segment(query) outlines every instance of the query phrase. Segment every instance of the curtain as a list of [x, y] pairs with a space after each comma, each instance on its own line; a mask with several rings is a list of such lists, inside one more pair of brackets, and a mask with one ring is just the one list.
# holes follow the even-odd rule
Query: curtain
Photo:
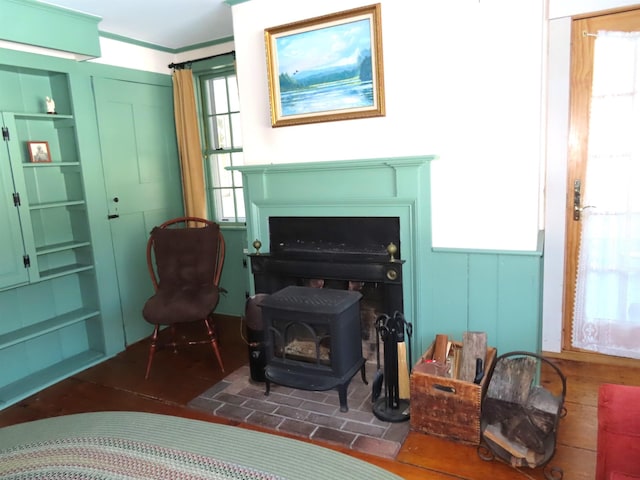
[[595, 42], [593, 84], [591, 103], [587, 166], [583, 192], [582, 230], [579, 253], [572, 338], [574, 347], [616, 356], [640, 358], [640, 95], [640, 33], [608, 32], [598, 32]]
[[174, 110], [177, 138], [181, 167], [185, 215], [207, 218], [207, 208], [205, 192], [202, 152], [192, 73], [190, 69], [179, 69], [173, 71]]

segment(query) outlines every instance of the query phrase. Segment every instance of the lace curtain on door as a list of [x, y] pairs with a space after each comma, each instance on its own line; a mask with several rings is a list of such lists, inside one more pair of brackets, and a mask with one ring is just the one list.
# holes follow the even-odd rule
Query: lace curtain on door
[[591, 103], [587, 169], [583, 194], [582, 230], [578, 264], [573, 329], [573, 347], [616, 356], [640, 358], [640, 94], [640, 33], [608, 32], [600, 31], [595, 42], [593, 86]]

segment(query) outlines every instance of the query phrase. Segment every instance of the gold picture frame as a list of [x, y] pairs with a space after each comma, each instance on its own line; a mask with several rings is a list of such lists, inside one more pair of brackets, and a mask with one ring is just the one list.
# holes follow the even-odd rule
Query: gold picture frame
[[381, 7], [379, 3], [275, 27], [264, 29], [272, 127], [383, 116], [385, 112], [381, 19]]

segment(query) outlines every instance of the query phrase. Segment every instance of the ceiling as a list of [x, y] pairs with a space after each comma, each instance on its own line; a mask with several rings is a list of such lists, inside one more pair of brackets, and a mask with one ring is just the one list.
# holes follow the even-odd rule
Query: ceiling
[[47, 0], [42, 2], [97, 16], [102, 18], [98, 25], [99, 31], [116, 35], [170, 49], [180, 49], [203, 43], [209, 43], [233, 37], [231, 7], [222, 0]]

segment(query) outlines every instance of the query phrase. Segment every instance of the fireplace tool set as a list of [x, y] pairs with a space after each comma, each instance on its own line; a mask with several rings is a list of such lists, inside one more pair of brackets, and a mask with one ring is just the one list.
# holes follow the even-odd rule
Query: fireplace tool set
[[[400, 398], [399, 375], [399, 344], [401, 355], [404, 355], [405, 333], [408, 338], [409, 352], [409, 365], [412, 365], [411, 341], [412, 331], [412, 324], [406, 321], [402, 313], [396, 311], [392, 316], [385, 314], [380, 315], [376, 320], [376, 327], [377, 337], [376, 342], [377, 370], [372, 387], [373, 413], [381, 420], [391, 422], [399, 422], [408, 420], [410, 416], [409, 405], [409, 400]], [[380, 340], [383, 344], [384, 363], [382, 372], [380, 366]], [[381, 397], [383, 383], [385, 387], [385, 396]]]

